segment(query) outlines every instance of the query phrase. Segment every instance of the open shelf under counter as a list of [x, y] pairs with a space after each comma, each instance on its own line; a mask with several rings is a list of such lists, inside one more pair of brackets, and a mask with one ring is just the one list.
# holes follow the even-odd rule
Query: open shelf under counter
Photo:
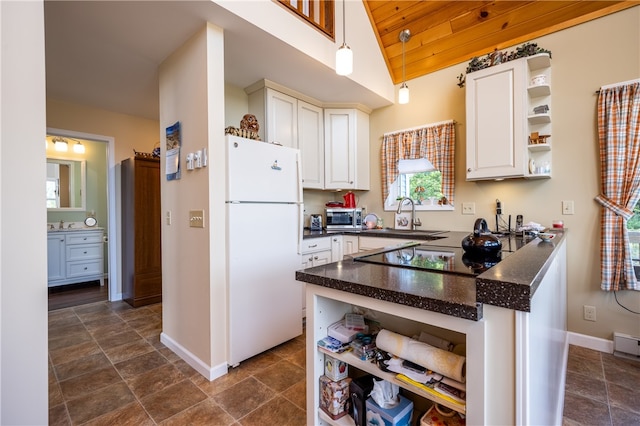
[[342, 361], [351, 366], [377, 377], [392, 383], [417, 395], [433, 402], [447, 407], [462, 414], [466, 414], [466, 406], [463, 404], [455, 403], [439, 396], [435, 393], [428, 392], [418, 387], [405, 382], [396, 378], [397, 373], [389, 372], [385, 372], [381, 370], [374, 364], [368, 361], [364, 361], [357, 357], [350, 351], [345, 352], [340, 354], [332, 352], [318, 346], [319, 351], [325, 354]]
[[528, 144], [528, 147], [527, 147], [530, 152], [535, 152], [550, 151], [552, 146], [548, 143], [542, 143], [540, 144]]

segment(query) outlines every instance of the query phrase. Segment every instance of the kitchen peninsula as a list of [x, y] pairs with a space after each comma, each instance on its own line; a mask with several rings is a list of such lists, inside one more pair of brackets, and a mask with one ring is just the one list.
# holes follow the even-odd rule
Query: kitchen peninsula
[[[318, 378], [324, 373], [324, 353], [317, 348], [316, 342], [326, 336], [327, 327], [355, 308], [391, 331], [410, 336], [425, 331], [466, 348], [466, 405], [451, 404], [409, 385], [396, 382], [419, 403], [438, 402], [464, 414], [469, 424], [560, 424], [562, 417], [567, 344], [566, 321], [566, 231], [557, 233], [551, 242], [542, 242], [538, 237], [525, 240], [508, 237], [502, 244], [513, 244], [513, 252], [497, 264], [476, 276], [460, 275], [359, 262], [352, 258], [296, 272], [296, 280], [306, 282], [307, 330], [307, 412], [309, 424], [351, 424], [347, 417], [334, 421], [318, 410], [319, 392]], [[466, 234], [461, 232], [439, 233], [440, 240], [419, 241], [426, 246], [458, 247]], [[361, 361], [351, 354], [341, 355], [353, 368], [388, 379], [375, 365]], [[380, 236], [372, 232], [361, 232], [360, 237]]]

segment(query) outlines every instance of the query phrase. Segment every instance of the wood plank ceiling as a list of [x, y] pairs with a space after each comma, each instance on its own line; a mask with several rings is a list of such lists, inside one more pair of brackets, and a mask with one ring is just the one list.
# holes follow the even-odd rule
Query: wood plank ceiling
[[640, 1], [550, 1], [544, 0], [522, 1], [505, 0], [485, 1], [453, 1], [363, 0], [367, 12], [387, 64], [392, 79], [395, 84], [402, 83], [402, 44], [398, 36], [403, 29], [410, 29], [411, 36], [405, 45], [405, 65], [406, 81], [453, 65], [469, 61], [474, 57], [482, 57], [496, 49], [500, 51], [513, 50], [512, 46], [518, 46], [539, 37], [557, 31], [631, 7], [640, 5]]

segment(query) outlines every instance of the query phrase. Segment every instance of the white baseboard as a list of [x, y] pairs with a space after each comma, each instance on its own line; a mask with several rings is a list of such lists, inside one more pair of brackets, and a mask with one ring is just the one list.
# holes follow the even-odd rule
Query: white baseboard
[[568, 332], [569, 344], [586, 348], [606, 353], [613, 353], [614, 349], [614, 342], [610, 340], [599, 338], [571, 332]]
[[209, 366], [181, 345], [176, 342], [163, 332], [160, 336], [160, 341], [175, 353], [188, 364], [210, 381], [211, 381], [228, 373], [228, 367], [226, 363], [212, 367]]

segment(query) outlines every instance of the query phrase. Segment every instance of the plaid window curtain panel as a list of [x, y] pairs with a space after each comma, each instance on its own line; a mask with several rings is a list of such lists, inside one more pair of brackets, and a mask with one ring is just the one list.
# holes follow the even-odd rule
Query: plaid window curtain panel
[[601, 88], [598, 100], [598, 131], [601, 172], [601, 193], [595, 198], [601, 205], [601, 289], [605, 291], [632, 290], [640, 290], [640, 285], [636, 279], [632, 263], [629, 236], [627, 229], [627, 222], [633, 215], [633, 210], [640, 197], [640, 80], [611, 87]]
[[398, 167], [398, 161], [402, 159], [412, 159], [427, 158], [441, 173], [443, 195], [447, 198], [449, 204], [453, 204], [454, 194], [454, 159], [455, 137], [455, 124], [452, 120], [447, 122], [424, 126], [410, 130], [388, 133], [384, 135], [381, 152], [382, 184], [382, 201], [384, 205], [393, 184], [399, 176]]

